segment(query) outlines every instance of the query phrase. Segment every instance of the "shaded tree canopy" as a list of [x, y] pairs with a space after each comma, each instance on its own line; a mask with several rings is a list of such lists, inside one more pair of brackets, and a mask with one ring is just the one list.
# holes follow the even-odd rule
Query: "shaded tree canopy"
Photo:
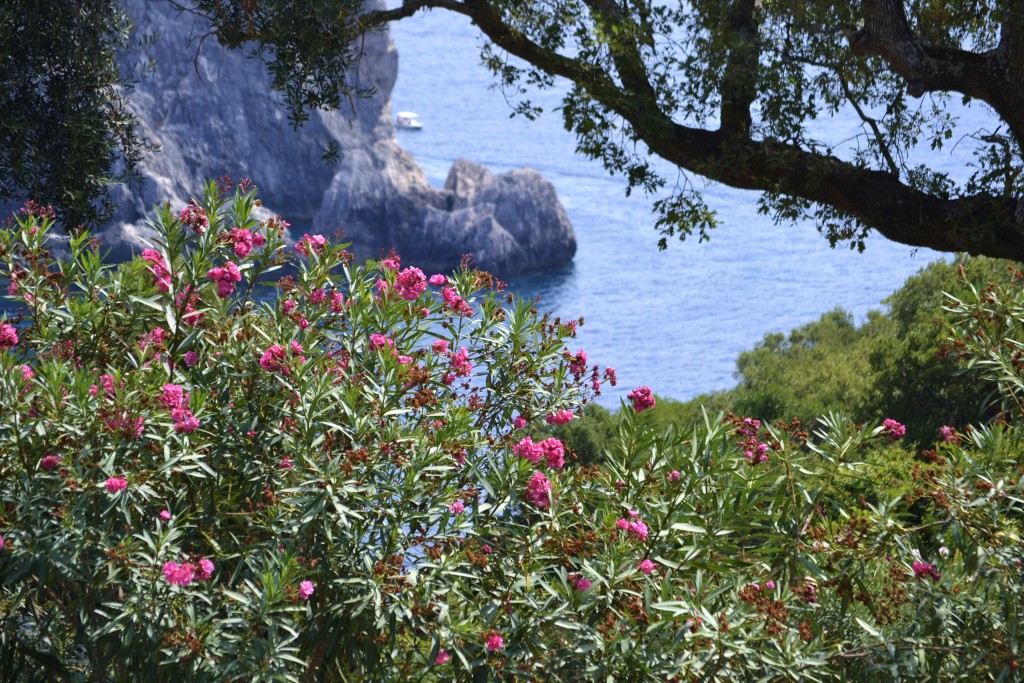
[[[561, 109], [566, 129], [575, 134], [579, 151], [625, 177], [629, 187], [658, 195], [655, 205], [662, 246], [673, 236], [705, 238], [718, 221], [692, 182], [699, 177], [760, 193], [759, 209], [780, 221], [810, 219], [831, 242], [862, 248], [871, 229], [906, 245], [1024, 260], [1024, 204], [1021, 175], [1024, 128], [1024, 3], [1007, 0], [866, 0], [848, 3], [800, 0], [695, 0], [656, 3], [645, 0], [406, 0], [396, 7], [364, 12], [362, 0], [170, 0], [185, 10], [209, 17], [217, 40], [266, 61], [297, 126], [313, 107], [338, 107], [359, 93], [346, 79], [359, 55], [360, 34], [433, 8], [465, 15], [488, 39], [482, 55], [503, 89], [518, 96], [517, 112], [532, 117], [541, 112], [527, 99], [530, 91], [568, 81]], [[820, 121], [843, 111], [860, 118], [860, 132], [842, 142], [823, 138]], [[955, 144], [972, 146], [975, 157], [953, 176], [933, 164], [936, 152]], [[991, 110], [992, 130], [964, 130], [956, 120], [960, 101]], [[661, 157], [679, 171], [666, 178], [651, 160]]]
[[[645, 0], [406, 0], [395, 8], [368, 13], [346, 27], [362, 29], [412, 17], [422, 10], [443, 9], [464, 15], [489, 39], [482, 56], [503, 87], [524, 96], [532, 88], [552, 87], [558, 77], [570, 82], [561, 108], [566, 128], [577, 136], [578, 150], [626, 177], [630, 187], [659, 193], [657, 225], [663, 237], [696, 235], [704, 239], [717, 220], [690, 180], [695, 176], [760, 193], [759, 208], [779, 220], [811, 219], [830, 240], [861, 248], [872, 228], [892, 240], [917, 247], [1024, 259], [1024, 212], [1020, 177], [1024, 131], [1024, 2], [964, 0], [868, 0], [846, 3], [800, 0], [694, 0], [656, 3]], [[213, 0], [193, 3], [224, 26], [225, 9], [273, 25], [287, 17], [293, 3]], [[955, 178], [927, 164], [927, 152], [952, 144], [966, 131], [975, 139], [976, 158]], [[859, 136], [841, 143], [821, 139], [814, 121], [847, 109], [862, 122]], [[995, 130], [959, 131], [951, 102], [981, 102], [992, 110]], [[306, 33], [289, 45], [317, 49], [337, 36]], [[679, 168], [681, 179], [663, 177], [651, 164], [654, 155]], [[523, 98], [517, 110], [530, 117], [540, 112]], [[316, 81], [298, 85], [316, 93]]]

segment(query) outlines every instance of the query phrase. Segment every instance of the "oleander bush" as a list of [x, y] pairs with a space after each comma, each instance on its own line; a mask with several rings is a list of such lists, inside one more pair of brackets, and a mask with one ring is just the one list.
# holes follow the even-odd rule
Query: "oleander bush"
[[[1011, 680], [1021, 653], [1022, 547], [1017, 420], [946, 433], [927, 462], [913, 469], [914, 519], [903, 514], [908, 501], [851, 495], [849, 480], [867, 481], [864, 459], [904, 435], [899, 422], [861, 425], [831, 414], [811, 433], [746, 417], [704, 415], [688, 429], [657, 425], [649, 392], [637, 388], [614, 429], [584, 436], [604, 443], [601, 462], [583, 462], [559, 439], [532, 430], [541, 425], [570, 423], [614, 372], [590, 365], [573, 343], [575, 325], [541, 317], [478, 270], [429, 276], [391, 256], [356, 266], [342, 247], [314, 235], [288, 245], [282, 219], [256, 220], [254, 190], [213, 186], [182, 211], [156, 210], [154, 245], [129, 264], [106, 265], [85, 233], [68, 237], [66, 259], [52, 256], [48, 211], [31, 205], [0, 236], [0, 261], [15, 308], [0, 327], [0, 671], [11, 681], [462, 681]], [[954, 304], [966, 335], [957, 352], [979, 362], [1017, 398], [1018, 358], [986, 355], [992, 342], [972, 326], [979, 301]]]

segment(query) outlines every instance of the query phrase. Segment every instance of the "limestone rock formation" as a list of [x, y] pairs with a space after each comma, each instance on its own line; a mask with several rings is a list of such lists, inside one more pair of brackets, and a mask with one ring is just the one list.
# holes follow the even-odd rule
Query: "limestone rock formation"
[[[495, 176], [479, 165], [461, 159], [452, 167], [445, 190], [432, 189], [414, 159], [397, 145], [388, 101], [397, 76], [398, 56], [387, 31], [367, 35], [358, 75], [359, 85], [378, 89], [373, 98], [356, 100], [348, 111], [316, 112], [297, 132], [290, 124], [261, 63], [221, 48], [213, 39], [200, 39], [209, 30], [199, 19], [177, 12], [169, 3], [127, 0], [126, 7], [140, 34], [158, 38], [129, 58], [154, 61], [156, 69], [138, 84], [129, 97], [140, 121], [140, 131], [161, 149], [147, 155], [141, 165], [143, 184], [120, 189], [118, 215], [98, 237], [121, 258], [142, 249], [150, 232], [143, 220], [155, 204], [165, 202], [180, 208], [210, 177], [252, 178], [267, 208], [290, 221], [298, 235], [308, 231], [332, 236], [341, 228], [359, 256], [372, 257], [392, 247], [408, 262], [438, 269], [455, 267], [464, 254], [471, 253], [477, 266], [503, 274], [568, 262], [576, 252], [573, 229], [550, 184], [533, 170], [519, 170]], [[330, 165], [320, 158], [327, 141], [334, 140], [340, 152], [340, 160]]]

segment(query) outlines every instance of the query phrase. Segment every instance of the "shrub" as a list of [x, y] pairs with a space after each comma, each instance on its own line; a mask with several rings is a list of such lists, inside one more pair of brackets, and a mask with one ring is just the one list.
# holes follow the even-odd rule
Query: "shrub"
[[[653, 411], [624, 407], [601, 464], [574, 463], [556, 438], [527, 438], [532, 423], [563, 422], [586, 402], [601, 378], [566, 347], [575, 327], [535, 316], [528, 303], [500, 297], [485, 274], [469, 270], [428, 278], [394, 256], [355, 267], [341, 247], [308, 235], [288, 254], [279, 219], [256, 222], [252, 191], [210, 188], [181, 214], [156, 213], [157, 247], [119, 268], [104, 264], [84, 235], [69, 238], [70, 259], [52, 259], [45, 249], [49, 222], [29, 213], [0, 237], [11, 295], [23, 304], [22, 318], [0, 323], [0, 664], [7, 680], [228, 681], [734, 680], [969, 679], [1011, 677], [1019, 650], [1021, 488], [1006, 477], [1005, 462], [973, 457], [984, 436], [942, 443], [931, 466], [916, 471], [914, 495], [929, 516], [927, 524], [909, 524], [889, 500], [853, 501], [841, 482], [873, 450], [899, 436], [900, 425], [862, 426], [827, 416], [814, 436], [737, 417], [708, 419], [689, 429], [660, 429]], [[257, 297], [268, 273], [293, 268], [274, 284], [278, 297]]]

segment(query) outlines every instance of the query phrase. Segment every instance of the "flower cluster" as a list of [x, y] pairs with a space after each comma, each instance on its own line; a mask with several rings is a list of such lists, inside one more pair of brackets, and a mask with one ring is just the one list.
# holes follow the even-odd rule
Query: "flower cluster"
[[887, 418], [883, 422], [883, 429], [888, 436], [892, 441], [896, 441], [906, 434], [906, 427], [895, 420]]
[[912, 568], [915, 578], [919, 580], [929, 578], [936, 582], [940, 581], [942, 574], [938, 570], [934, 563], [927, 563], [919, 560], [912, 562]]
[[160, 399], [161, 405], [166, 409], [170, 411], [176, 432], [187, 434], [195, 431], [200, 424], [191, 411], [189, 405], [189, 397], [182, 387], [168, 382], [163, 387], [163, 393]]
[[147, 249], [142, 250], [142, 259], [147, 263], [152, 275], [153, 281], [161, 292], [168, 292], [171, 281], [171, 273], [167, 266], [166, 261], [162, 254], [152, 249]]
[[16, 330], [12, 325], [5, 323], [0, 323], [0, 350], [7, 350], [12, 348], [19, 343], [19, 339]]
[[550, 508], [552, 487], [550, 480], [541, 472], [537, 471], [533, 475], [526, 488], [525, 498], [532, 503], [539, 509], [545, 509]]
[[621, 518], [616, 521], [616, 527], [627, 532], [627, 537], [633, 538], [642, 542], [646, 542], [649, 534], [649, 529], [645, 523], [639, 519], [639, 513], [636, 509], [629, 512], [629, 518]]
[[414, 267], [410, 267], [403, 270], [396, 278], [396, 289], [399, 295], [406, 300], [411, 301], [415, 300], [427, 289], [427, 283], [425, 275], [421, 269]]
[[739, 444], [749, 465], [754, 466], [766, 462], [768, 458], [769, 445], [761, 441], [759, 437], [761, 422], [755, 418], [747, 417], [741, 420], [737, 426], [737, 435], [741, 438]]
[[646, 386], [640, 386], [627, 395], [627, 399], [632, 400], [633, 409], [638, 413], [653, 407], [657, 404], [650, 388]]
[[261, 233], [257, 232], [255, 233], [247, 229], [239, 228], [233, 228], [224, 235], [221, 239], [226, 243], [231, 245], [236, 256], [241, 259], [247, 258], [251, 253], [254, 247], [260, 247], [264, 245], [266, 241], [265, 236]]
[[554, 425], [562, 425], [566, 424], [574, 419], [575, 415], [573, 411], [564, 409], [551, 414], [549, 414], [545, 417], [545, 421], [549, 424]]
[[229, 296], [233, 293], [235, 284], [241, 280], [241, 273], [238, 265], [228, 260], [223, 267], [215, 267], [207, 272], [207, 277], [212, 280], [218, 283], [217, 293], [219, 298], [225, 298]]
[[314, 235], [304, 234], [302, 239], [295, 245], [295, 251], [302, 256], [308, 258], [311, 253], [320, 254], [327, 248], [327, 239], [321, 235]]
[[194, 565], [188, 562], [180, 563], [169, 561], [164, 564], [162, 569], [166, 582], [172, 585], [186, 586], [195, 581], [207, 581], [211, 579], [215, 569], [214, 563], [206, 558], [202, 558]]
[[178, 218], [180, 222], [192, 228], [196, 234], [202, 234], [209, 225], [209, 219], [206, 211], [194, 202], [191, 202], [179, 213]]
[[550, 469], [558, 469], [564, 466], [564, 445], [559, 439], [552, 437], [547, 438], [537, 443], [533, 442], [531, 437], [527, 436], [520, 440], [513, 448], [514, 454], [535, 464], [543, 458]]

